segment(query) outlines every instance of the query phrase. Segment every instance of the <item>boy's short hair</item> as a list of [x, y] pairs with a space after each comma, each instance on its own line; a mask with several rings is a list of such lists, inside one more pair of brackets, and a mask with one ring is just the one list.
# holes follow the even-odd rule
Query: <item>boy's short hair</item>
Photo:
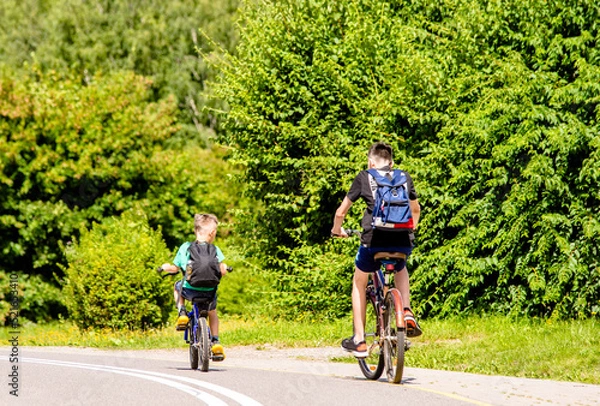
[[218, 224], [218, 218], [213, 214], [195, 214], [194, 219], [194, 232], [198, 233], [204, 230], [211, 229], [216, 229]]
[[368, 157], [374, 159], [385, 160], [389, 162], [393, 162], [393, 155], [392, 148], [389, 144], [382, 142], [375, 142], [370, 148], [368, 153]]

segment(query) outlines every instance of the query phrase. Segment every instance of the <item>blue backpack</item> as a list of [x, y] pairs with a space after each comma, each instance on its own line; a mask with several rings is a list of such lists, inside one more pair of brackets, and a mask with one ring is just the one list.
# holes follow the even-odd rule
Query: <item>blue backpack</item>
[[398, 170], [394, 170], [382, 175], [375, 169], [369, 169], [368, 172], [373, 178], [376, 184], [376, 188], [374, 191], [374, 199], [373, 220], [372, 225], [373, 229], [392, 231], [408, 231], [414, 228], [410, 207], [407, 186], [407, 178], [404, 172]]

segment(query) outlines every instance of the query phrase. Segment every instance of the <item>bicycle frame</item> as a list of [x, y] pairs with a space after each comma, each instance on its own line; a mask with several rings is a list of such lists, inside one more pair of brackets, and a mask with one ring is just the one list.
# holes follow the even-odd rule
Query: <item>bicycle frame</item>
[[[188, 317], [192, 326], [192, 330], [195, 337], [197, 338], [197, 333], [198, 325], [197, 320], [201, 317], [208, 318], [208, 310], [200, 310], [197, 303], [192, 303], [192, 310], [188, 312]], [[185, 329], [184, 332], [184, 340], [188, 343], [193, 340], [188, 337], [188, 333], [189, 329]], [[210, 333], [210, 327], [208, 330], [209, 334], [209, 338], [212, 337]], [[196, 338], [194, 344], [198, 343]]]

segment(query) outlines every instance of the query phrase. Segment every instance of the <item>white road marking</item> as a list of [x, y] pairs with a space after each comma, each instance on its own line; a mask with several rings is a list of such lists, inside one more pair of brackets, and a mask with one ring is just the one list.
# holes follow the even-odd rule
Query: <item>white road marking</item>
[[22, 358], [24, 362], [68, 367], [101, 371], [132, 376], [157, 382], [174, 388], [180, 390], [193, 396], [210, 406], [227, 406], [227, 403], [216, 397], [207, 393], [174, 381], [180, 381], [210, 390], [233, 400], [243, 406], [262, 406], [260, 403], [249, 397], [233, 390], [214, 384], [190, 378], [150, 371], [102, 365], [90, 364], [48, 359], [28, 358]]

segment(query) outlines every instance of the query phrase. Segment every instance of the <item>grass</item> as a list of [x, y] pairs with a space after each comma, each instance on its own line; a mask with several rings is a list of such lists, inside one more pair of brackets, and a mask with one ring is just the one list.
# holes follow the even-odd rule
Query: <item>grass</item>
[[[407, 366], [475, 373], [547, 379], [600, 384], [600, 321], [593, 319], [581, 321], [550, 321], [534, 319], [511, 319], [497, 316], [432, 320], [422, 320], [421, 324], [425, 332], [423, 336], [413, 339], [413, 345], [406, 358]], [[351, 333], [351, 321], [347, 319], [328, 323], [310, 322], [276, 321], [262, 318], [250, 320], [221, 317], [221, 339], [227, 346], [240, 345], [252, 345], [259, 349], [266, 345], [278, 347], [305, 347], [338, 346], [341, 339]], [[48, 346], [76, 346], [115, 349], [185, 348], [180, 332], [175, 332], [173, 326], [148, 331], [82, 331], [69, 322], [57, 322], [44, 325], [26, 324], [20, 328], [19, 345]], [[0, 328], [0, 338], [5, 344], [9, 338], [9, 328]], [[355, 362], [354, 357], [342, 357], [334, 361]]]

